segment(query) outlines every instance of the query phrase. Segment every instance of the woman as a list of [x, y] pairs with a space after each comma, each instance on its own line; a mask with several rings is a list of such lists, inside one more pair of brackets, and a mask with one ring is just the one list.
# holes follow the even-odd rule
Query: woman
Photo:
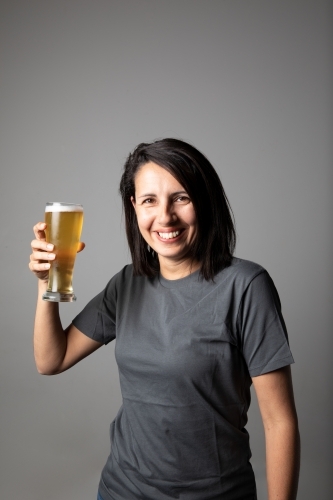
[[185, 500], [256, 500], [256, 488], [250, 458], [249, 438], [245, 428], [250, 400], [250, 386], [253, 381], [258, 399], [265, 430], [269, 500], [294, 500], [296, 496], [299, 460], [299, 438], [289, 365], [293, 363], [277, 292], [269, 275], [261, 266], [232, 256], [235, 242], [235, 232], [228, 202], [217, 173], [207, 159], [189, 144], [173, 139], [166, 139], [147, 144], [140, 144], [127, 159], [120, 186], [126, 220], [126, 230], [133, 263], [114, 276], [103, 291], [89, 303], [66, 330], [62, 328], [57, 304], [40, 300], [47, 286], [47, 272], [56, 254], [45, 240], [45, 223], [38, 223], [34, 228], [36, 238], [33, 242], [30, 269], [39, 277], [39, 292], [34, 336], [36, 365], [41, 374], [55, 374], [66, 370], [98, 348], [116, 338], [116, 358], [118, 363], [123, 404], [111, 426], [111, 453], [103, 470], [98, 495], [101, 500], [166, 500], [174, 498]]

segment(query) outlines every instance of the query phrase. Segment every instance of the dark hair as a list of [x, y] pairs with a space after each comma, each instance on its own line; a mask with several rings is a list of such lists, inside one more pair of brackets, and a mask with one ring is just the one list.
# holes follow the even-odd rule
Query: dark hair
[[191, 145], [178, 139], [167, 138], [149, 143], [140, 143], [129, 156], [126, 161], [120, 184], [120, 192], [122, 197], [126, 224], [126, 232], [135, 274], [152, 277], [159, 273], [159, 263], [157, 258], [147, 251], [147, 244], [140, 233], [134, 208], [131, 201], [131, 197], [135, 197], [135, 177], [140, 167], [149, 162], [154, 162], [174, 176], [184, 188], [190, 197], [194, 207], [197, 221], [197, 234], [191, 250], [192, 258], [201, 262], [200, 273], [205, 280], [213, 280], [215, 275], [221, 270], [230, 265], [236, 241], [236, 236], [232, 211], [219, 177], [212, 165], [204, 155]]

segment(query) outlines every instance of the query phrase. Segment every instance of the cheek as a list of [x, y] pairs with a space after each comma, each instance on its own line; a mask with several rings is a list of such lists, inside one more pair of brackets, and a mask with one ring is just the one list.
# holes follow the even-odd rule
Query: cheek
[[152, 219], [152, 214], [151, 214], [144, 212], [138, 211], [137, 214], [137, 220], [139, 227], [143, 229], [147, 228], [151, 225]]
[[186, 207], [186, 210], [184, 210], [183, 216], [187, 223], [188, 224], [191, 226], [196, 226], [196, 215], [194, 210], [193, 207]]

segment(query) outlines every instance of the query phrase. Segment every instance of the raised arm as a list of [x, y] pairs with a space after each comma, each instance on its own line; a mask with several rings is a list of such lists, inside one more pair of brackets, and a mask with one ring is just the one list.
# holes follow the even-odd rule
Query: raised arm
[[[45, 242], [45, 233], [46, 223], [40, 222], [33, 227], [35, 238], [31, 243], [32, 251], [30, 258], [29, 268], [38, 278], [38, 295], [34, 331], [34, 353], [36, 365], [38, 372], [42, 374], [51, 375], [63, 372], [99, 348], [102, 344], [89, 338], [81, 332], [72, 324], [65, 331], [61, 323], [58, 303], [48, 302], [42, 300], [42, 295], [47, 290], [48, 276], [48, 271], [50, 267], [50, 262], [56, 258], [56, 254], [52, 252], [54, 246]], [[80, 244], [78, 251], [80, 251], [84, 248], [84, 244]]]
[[295, 500], [297, 496], [297, 491], [300, 461], [300, 442], [297, 416], [294, 401], [290, 367], [288, 366], [252, 379], [257, 396], [264, 426], [266, 445], [266, 469], [268, 488], [268, 500]]

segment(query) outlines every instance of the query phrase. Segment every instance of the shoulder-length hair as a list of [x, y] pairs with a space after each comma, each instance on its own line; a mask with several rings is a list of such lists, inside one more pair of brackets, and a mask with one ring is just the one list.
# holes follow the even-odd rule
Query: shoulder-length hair
[[124, 170], [120, 184], [120, 192], [123, 202], [127, 238], [133, 262], [134, 274], [152, 277], [158, 274], [159, 270], [158, 258], [153, 253], [148, 251], [146, 242], [140, 233], [134, 208], [131, 201], [131, 197], [135, 198], [135, 177], [140, 168], [148, 162], [153, 162], [166, 170], [177, 179], [187, 192], [193, 204], [197, 221], [197, 233], [191, 249], [192, 259], [201, 262], [200, 275], [209, 282], [219, 271], [230, 265], [236, 242], [236, 235], [232, 211], [219, 177], [212, 165], [204, 155], [191, 145], [178, 139], [167, 138], [149, 143], [141, 143], [129, 155], [124, 166]]

